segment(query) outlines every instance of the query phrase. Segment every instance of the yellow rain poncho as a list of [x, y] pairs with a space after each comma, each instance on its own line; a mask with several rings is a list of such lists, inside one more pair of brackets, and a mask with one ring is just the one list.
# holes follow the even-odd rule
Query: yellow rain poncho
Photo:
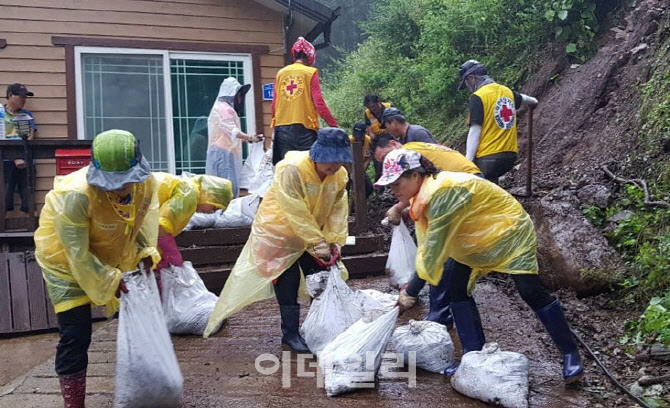
[[191, 184], [196, 190], [198, 194], [198, 204], [209, 204], [213, 205], [219, 209], [225, 210], [233, 198], [233, 191], [232, 182], [224, 178], [208, 175], [196, 175], [188, 177], [188, 179]]
[[102, 190], [87, 183], [86, 167], [66, 176], [55, 178], [53, 190], [48, 193], [40, 217], [39, 227], [35, 233], [36, 258], [42, 269], [48, 292], [57, 313], [90, 303], [107, 306], [107, 314], [111, 316], [118, 308], [118, 300], [115, 296], [123, 272], [132, 271], [143, 258], [151, 256], [155, 266], [161, 258], [156, 248], [157, 242], [159, 210], [156, 184], [152, 175], [140, 183], [135, 184], [132, 201], [128, 210], [132, 217], [124, 219], [112, 205], [109, 196]]
[[472, 268], [468, 290], [472, 289], [478, 277], [493, 271], [514, 274], [538, 274], [536, 235], [532, 221], [519, 202], [503, 189], [492, 183], [470, 174], [442, 171], [434, 178], [430, 176], [426, 177], [417, 195], [412, 199], [410, 214], [416, 225], [418, 248], [416, 260], [416, 267], [419, 277], [436, 286], [442, 276], [443, 266], [449, 257]]
[[[311, 251], [314, 245], [324, 239], [328, 244], [335, 243], [344, 245], [348, 232], [348, 197], [345, 187], [349, 176], [344, 168], [321, 181], [316, 172], [314, 163], [310, 160], [308, 151], [291, 151], [277, 166], [273, 183], [262, 201], [253, 223], [250, 236], [224, 287], [203, 336], [208, 337], [219, 328], [222, 321], [251, 303], [273, 297], [272, 280], [276, 279], [306, 251]], [[348, 276], [342, 264], [344, 277]]]

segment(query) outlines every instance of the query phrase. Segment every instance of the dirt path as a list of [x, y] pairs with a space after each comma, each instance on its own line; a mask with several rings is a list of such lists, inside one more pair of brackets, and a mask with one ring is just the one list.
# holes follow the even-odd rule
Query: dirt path
[[[260, 374], [255, 368], [255, 361], [260, 354], [267, 353], [281, 359], [279, 313], [275, 302], [271, 300], [253, 305], [232, 318], [227, 326], [213, 338], [208, 340], [190, 336], [177, 336], [173, 338], [185, 381], [184, 407], [216, 407], [229, 406], [250, 407], [265, 406], [282, 407], [309, 406], [313, 407], [388, 406], [422, 406], [485, 407], [486, 405], [457, 394], [442, 375], [417, 371], [416, 388], [409, 388], [406, 380], [381, 375], [377, 387], [336, 398], [327, 398], [323, 389], [316, 388], [316, 379], [296, 376], [297, 362], [294, 355], [291, 359], [290, 388], [282, 387], [282, 369], [271, 375]], [[504, 287], [492, 282], [483, 282], [477, 286], [475, 295], [480, 304], [486, 334], [489, 341], [497, 341], [503, 348], [525, 353], [531, 361], [531, 407], [589, 407], [586, 394], [581, 391], [564, 389], [560, 376], [559, 357], [535, 317], [520, 300], [505, 293]], [[114, 386], [116, 322], [110, 322], [95, 333], [89, 356], [88, 407], [112, 407]], [[11, 390], [0, 388], [0, 407], [12, 408], [57, 406], [61, 404], [57, 379], [51, 359], [36, 367]], [[350, 281], [355, 288], [371, 288], [388, 291], [388, 283], [383, 277]], [[400, 323], [422, 316], [423, 310], [415, 310], [401, 317]], [[314, 368], [307, 368], [306, 372], [315, 372]], [[307, 310], [303, 306], [303, 318]]]

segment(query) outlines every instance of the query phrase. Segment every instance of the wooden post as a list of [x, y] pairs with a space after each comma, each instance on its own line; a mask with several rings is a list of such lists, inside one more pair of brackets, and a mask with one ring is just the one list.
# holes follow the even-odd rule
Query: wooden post
[[354, 158], [352, 179], [353, 181], [354, 209], [355, 213], [354, 234], [358, 234], [366, 230], [367, 230], [367, 199], [365, 189], [365, 170], [363, 167], [364, 158], [362, 148], [362, 143], [358, 141], [354, 141], [351, 145], [353, 157]]
[[24, 156], [26, 164], [26, 186], [28, 190], [26, 195], [28, 199], [28, 203], [27, 204], [29, 213], [28, 230], [34, 232], [37, 228], [37, 221], [35, 215], [35, 188], [34, 165], [32, 149], [27, 139], [23, 139], [24, 147]]
[[533, 141], [532, 137], [533, 129], [533, 116], [534, 106], [530, 105], [528, 113], [528, 134], [527, 157], [527, 167], [526, 190], [526, 197], [532, 197], [532, 157]]
[[7, 193], [5, 190], [6, 187], [4, 171], [4, 163], [3, 148], [4, 147], [0, 146], [0, 161], [2, 161], [0, 168], [0, 228], [0, 232], [4, 232], [6, 227], [5, 226], [6, 214], [5, 209], [6, 211], [5, 204], [5, 197]]

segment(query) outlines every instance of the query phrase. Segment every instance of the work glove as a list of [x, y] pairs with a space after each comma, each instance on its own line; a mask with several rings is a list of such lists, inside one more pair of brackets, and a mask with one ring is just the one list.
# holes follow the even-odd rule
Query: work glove
[[125, 294], [129, 293], [128, 292], [128, 290], [123, 279], [121, 279], [115, 295], [118, 299], [119, 298], [122, 291]]
[[402, 218], [402, 211], [398, 210], [396, 206], [392, 206], [386, 213], [386, 218], [388, 219], [389, 223], [396, 226], [399, 225]]
[[331, 255], [330, 264], [333, 265], [341, 258], [341, 247], [338, 243], [334, 243], [330, 245], [331, 249]]
[[317, 258], [326, 262], [330, 261], [331, 255], [331, 250], [330, 246], [326, 243], [325, 239], [323, 239], [313, 247], [314, 254], [315, 254]]
[[411, 296], [407, 293], [405, 289], [402, 289], [399, 295], [398, 302], [397, 304], [399, 308], [399, 313], [401, 314], [415, 306], [418, 298]]
[[179, 251], [175, 240], [173, 236], [168, 234], [169, 235], [162, 236], [158, 238], [158, 246], [161, 252], [161, 260], [158, 265], [158, 270], [168, 267], [169, 265], [182, 266], [184, 262], [182, 257]]

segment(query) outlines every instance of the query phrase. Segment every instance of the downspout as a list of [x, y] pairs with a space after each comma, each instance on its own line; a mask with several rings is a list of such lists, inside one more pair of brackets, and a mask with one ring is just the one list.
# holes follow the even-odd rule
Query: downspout
[[292, 1], [288, 0], [288, 9], [287, 13], [283, 17], [283, 45], [284, 59], [285, 65], [291, 64], [293, 62], [290, 53], [291, 45], [292, 47], [290, 34], [293, 23], [293, 14]]

